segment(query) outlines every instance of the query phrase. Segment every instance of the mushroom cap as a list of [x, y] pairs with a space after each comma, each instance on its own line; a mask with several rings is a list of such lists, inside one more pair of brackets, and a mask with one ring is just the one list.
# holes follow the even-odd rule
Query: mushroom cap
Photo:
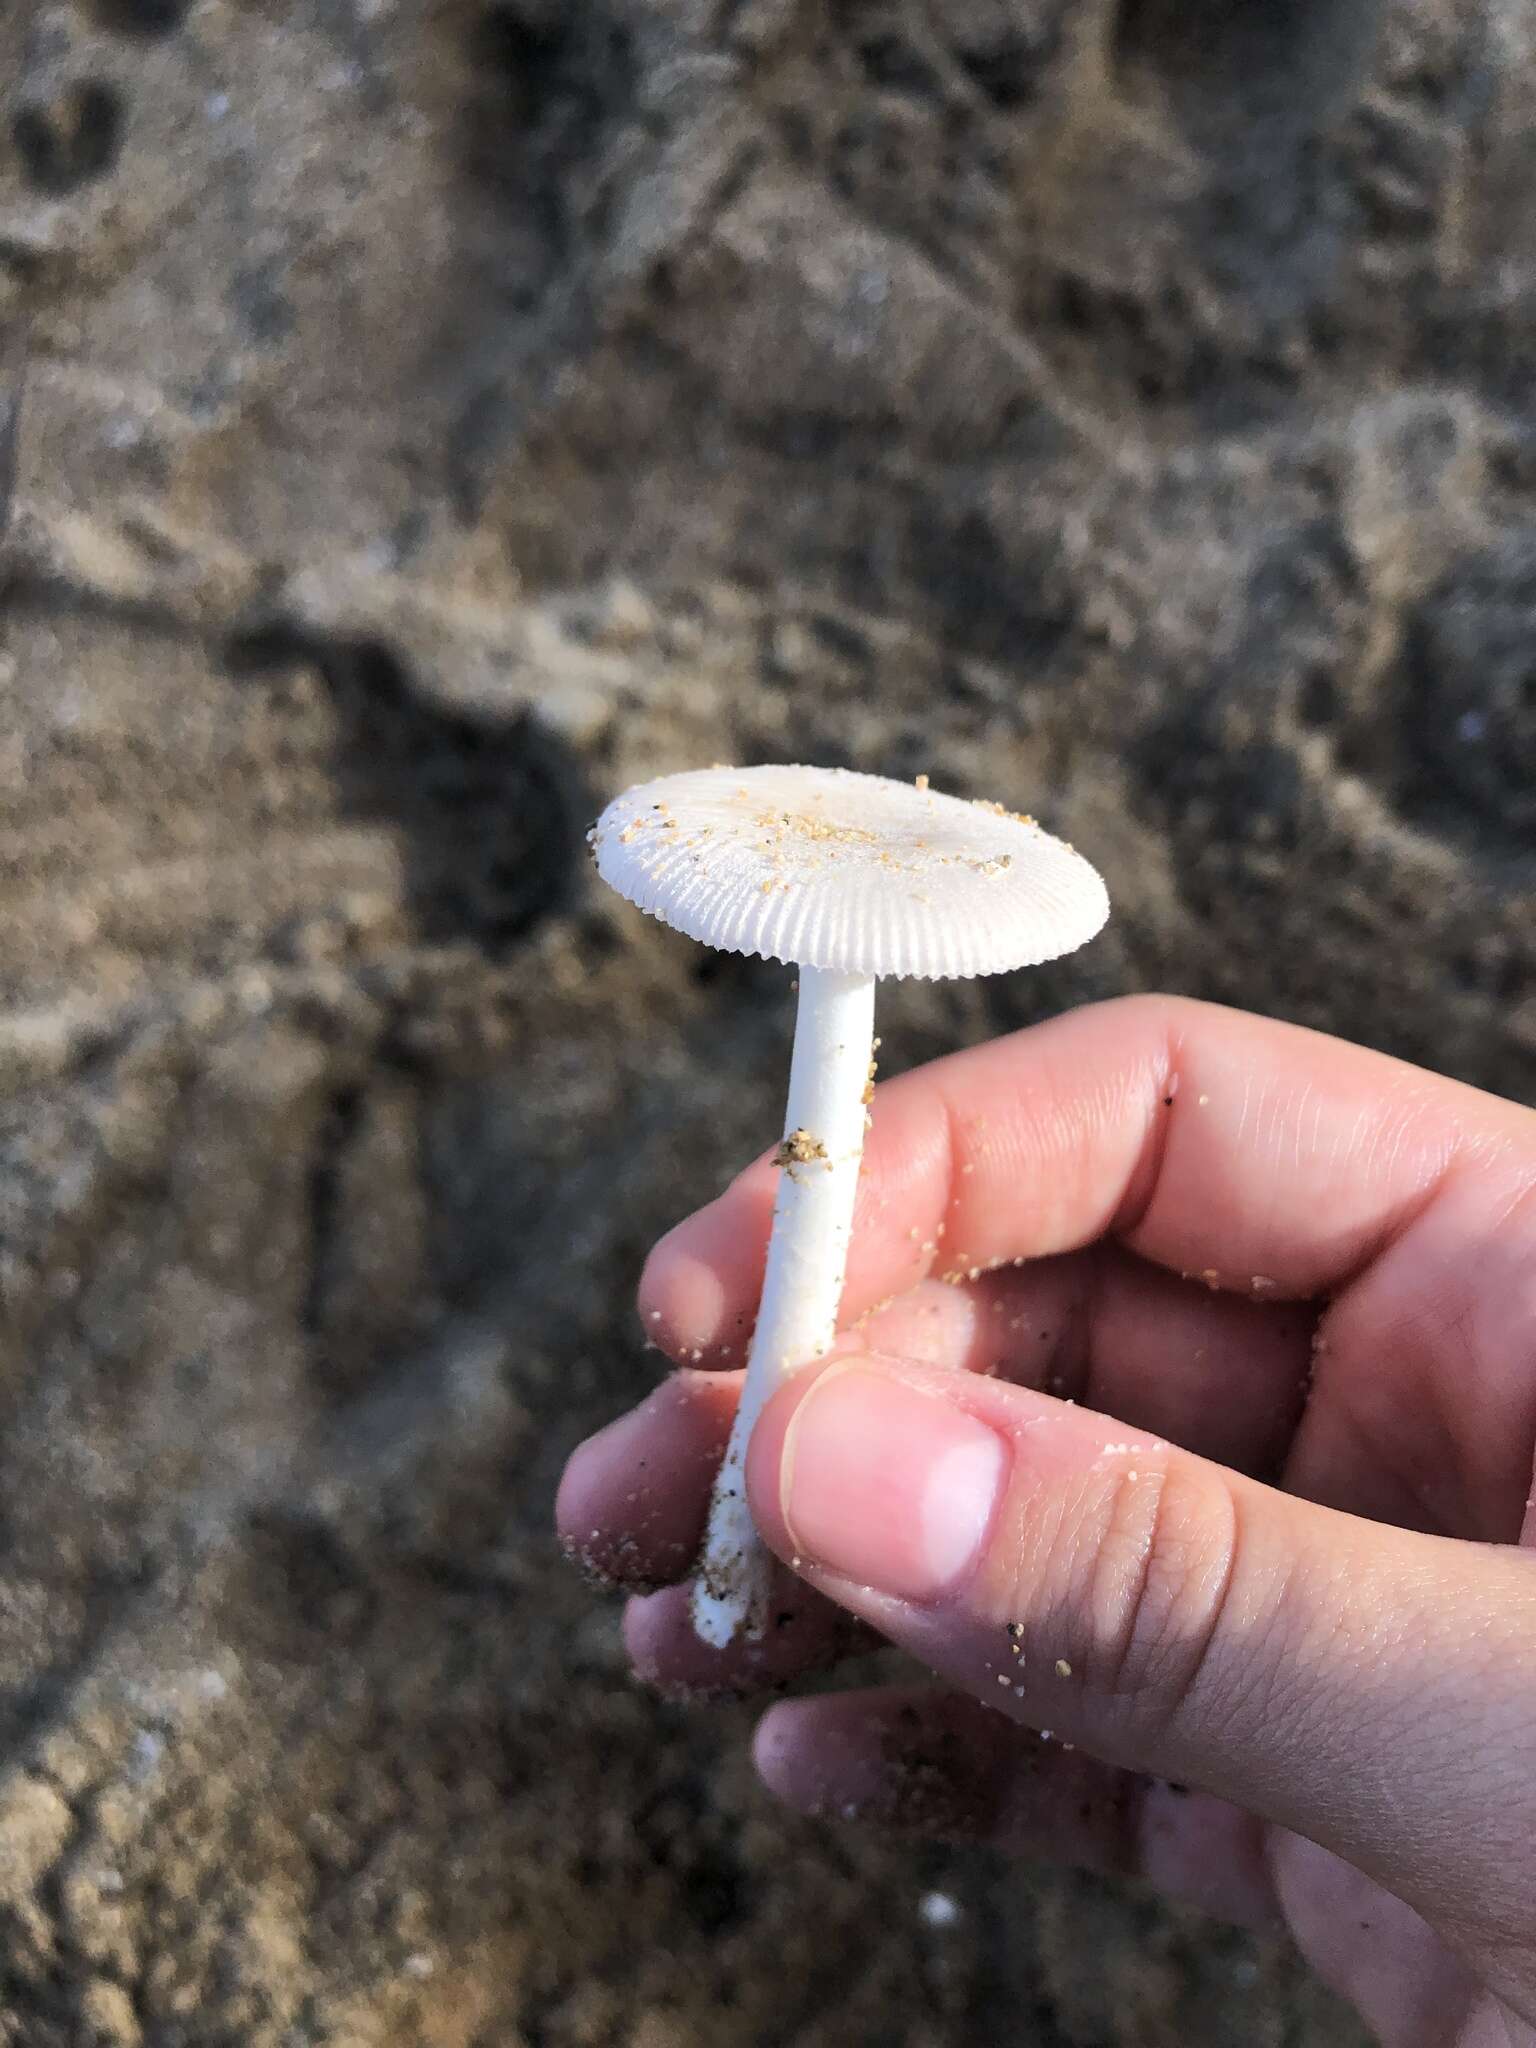
[[773, 765], [688, 771], [633, 787], [610, 803], [589, 836], [600, 875], [639, 908], [686, 935], [716, 948], [834, 972], [932, 979], [994, 974], [1052, 959], [1078, 948], [1099, 931], [1110, 911], [1104, 883], [1089, 862], [1024, 816], [915, 785], [843, 769]]

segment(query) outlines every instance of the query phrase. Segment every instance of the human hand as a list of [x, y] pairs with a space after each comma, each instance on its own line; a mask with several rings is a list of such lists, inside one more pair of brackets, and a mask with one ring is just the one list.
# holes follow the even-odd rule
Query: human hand
[[875, 1635], [910, 1651], [944, 1683], [781, 1701], [763, 1716], [755, 1748], [762, 1777], [793, 1806], [1139, 1873], [1169, 1893], [1255, 1927], [1282, 1923], [1391, 2048], [1536, 2042], [1536, 1113], [1343, 1043], [1214, 1007], [1147, 997], [1090, 1008], [904, 1076], [877, 1093], [837, 1350], [782, 1389], [757, 1427], [748, 1466], [754, 1516], [787, 1570], [769, 1638], [714, 1652], [692, 1636], [684, 1589], [732, 1410], [770, 1222], [775, 1174], [765, 1158], [655, 1248], [641, 1283], [646, 1328], [685, 1369], [574, 1454], [557, 1507], [564, 1540], [596, 1571], [651, 1592], [630, 1602], [625, 1633], [641, 1676], [668, 1689], [745, 1691], [782, 1682]]

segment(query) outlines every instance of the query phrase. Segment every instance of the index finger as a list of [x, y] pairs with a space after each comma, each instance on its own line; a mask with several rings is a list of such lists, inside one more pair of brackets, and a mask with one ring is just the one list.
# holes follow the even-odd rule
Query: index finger
[[[1335, 1290], [1363, 1268], [1426, 1203], [1457, 1161], [1517, 1149], [1536, 1166], [1536, 1113], [1374, 1052], [1294, 1026], [1184, 999], [1136, 996], [1086, 1008], [916, 1070], [876, 1091], [841, 1315], [845, 1325], [933, 1272], [961, 1280], [1002, 1264], [1069, 1252], [1109, 1236], [1171, 1271], [1266, 1298], [1304, 1298]], [[741, 1362], [760, 1290], [776, 1183], [769, 1155], [656, 1245], [640, 1284], [647, 1331], [677, 1357], [704, 1364]]]

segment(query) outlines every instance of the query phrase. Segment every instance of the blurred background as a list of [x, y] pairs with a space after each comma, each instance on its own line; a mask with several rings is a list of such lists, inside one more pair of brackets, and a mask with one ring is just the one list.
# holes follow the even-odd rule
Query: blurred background
[[0, 14], [0, 397], [8, 504], [0, 621], [0, 2036], [20, 2048], [887, 2048], [1309, 2048], [1359, 2037], [1289, 1957], [1110, 1884], [791, 1821], [754, 1788], [743, 1756], [750, 1712], [654, 1701], [628, 1683], [616, 1617], [556, 1556], [549, 1505], [565, 1452], [653, 1381], [630, 1304], [648, 1242], [777, 1132], [791, 1012], [786, 972], [690, 948], [594, 887], [580, 841], [602, 800], [641, 775], [723, 759], [843, 762], [1029, 808], [1105, 870], [1118, 915], [1085, 955], [1016, 980], [886, 992], [886, 1071], [1091, 996], [1166, 986], [1305, 1020], [1520, 1096], [1536, 1054], [1536, 140], [1536, 16], [1514, 0], [9, 0]]

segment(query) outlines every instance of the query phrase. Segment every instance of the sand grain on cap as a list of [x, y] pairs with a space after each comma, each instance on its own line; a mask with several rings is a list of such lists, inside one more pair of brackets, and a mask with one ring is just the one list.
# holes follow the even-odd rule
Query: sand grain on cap
[[603, 879], [642, 909], [686, 935], [717, 948], [840, 973], [946, 978], [1003, 972], [1057, 957], [1092, 938], [1109, 914], [1104, 884], [1087, 861], [1026, 817], [1004, 808], [849, 770], [774, 765], [743, 770], [706, 769], [672, 776], [628, 790], [607, 807], [590, 837]]

